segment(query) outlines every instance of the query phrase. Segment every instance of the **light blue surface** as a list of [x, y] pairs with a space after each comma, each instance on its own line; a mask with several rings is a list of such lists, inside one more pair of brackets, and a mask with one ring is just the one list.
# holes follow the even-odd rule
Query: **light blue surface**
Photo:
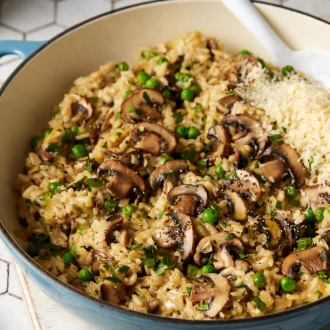
[[13, 54], [18, 55], [23, 59], [25, 59], [31, 55], [33, 53], [46, 42], [44, 41], [25, 41], [7, 40], [3, 40], [1, 41], [0, 42], [0, 57], [7, 55]]

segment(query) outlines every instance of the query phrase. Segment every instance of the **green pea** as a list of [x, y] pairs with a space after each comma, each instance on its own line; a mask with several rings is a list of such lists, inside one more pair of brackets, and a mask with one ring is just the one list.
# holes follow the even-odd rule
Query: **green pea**
[[224, 178], [226, 175], [226, 171], [223, 169], [222, 164], [218, 164], [215, 168], [215, 172], [219, 178]]
[[127, 91], [123, 94], [123, 99], [124, 99], [132, 93], [134, 92], [131, 90], [129, 90]]
[[171, 156], [167, 155], [163, 157], [161, 157], [161, 160], [162, 164], [166, 163], [166, 162], [174, 160]]
[[32, 243], [28, 245], [27, 250], [28, 254], [32, 257], [34, 257], [38, 255], [39, 254], [39, 250], [37, 246], [33, 243]]
[[147, 88], [156, 89], [159, 85], [159, 81], [155, 78], [149, 78], [145, 84], [145, 85]]
[[179, 81], [184, 82], [188, 82], [191, 77], [191, 75], [186, 73], [181, 73], [180, 78], [179, 76]]
[[187, 127], [183, 126], [179, 126], [176, 130], [176, 133], [180, 135], [184, 138], [187, 138], [188, 137], [188, 133], [189, 129]]
[[46, 193], [43, 197], [43, 201], [45, 205], [49, 205], [48, 204], [50, 200], [50, 197], [52, 193], [50, 192]]
[[82, 231], [86, 228], [80, 228], [76, 230], [76, 233], [80, 233], [78, 234], [82, 235]]
[[80, 126], [76, 125], [72, 127], [71, 128], [72, 133], [73, 132], [77, 135], [79, 132], [79, 127]]
[[129, 68], [128, 64], [125, 62], [119, 62], [117, 66], [120, 71], [127, 71]]
[[174, 74], [174, 78], [177, 80], [180, 80], [180, 78], [182, 74], [181, 72], [177, 72]]
[[142, 57], [148, 60], [158, 55], [159, 54], [153, 51], [147, 51], [142, 53]]
[[53, 182], [49, 184], [49, 189], [52, 194], [54, 194], [56, 191], [61, 185], [61, 183], [57, 182]]
[[308, 212], [304, 214], [306, 221], [313, 222], [316, 220], [313, 210], [309, 207], [307, 211]]
[[75, 244], [71, 249], [71, 251], [70, 251], [76, 259], [77, 258], [79, 257], [79, 256], [77, 252], [77, 247]]
[[315, 236], [315, 230], [311, 227], [307, 227], [305, 236], [308, 237], [312, 238], [313, 237]]
[[53, 128], [48, 128], [44, 134], [44, 137], [47, 137], [49, 134], [50, 136], [50, 134], [53, 130]]
[[140, 72], [137, 76], [137, 81], [139, 85], [144, 86], [150, 77], [149, 74], [148, 74], [144, 72]]
[[197, 165], [203, 168], [207, 167], [208, 165], [208, 159], [201, 159], [197, 161]]
[[170, 91], [166, 89], [166, 90], [163, 91], [162, 95], [163, 95], [165, 99], [172, 100], [172, 95]]
[[289, 277], [283, 277], [280, 282], [282, 289], [286, 292], [291, 292], [295, 290], [296, 286], [296, 281], [293, 279]]
[[205, 265], [202, 267], [201, 274], [214, 273], [215, 271], [215, 267], [212, 265]]
[[132, 205], [127, 205], [122, 209], [122, 213], [125, 215], [130, 217], [134, 212], [135, 211], [135, 207]]
[[195, 278], [197, 273], [199, 269], [199, 267], [197, 265], [189, 264], [187, 268], [187, 277], [191, 279], [194, 279]]
[[294, 187], [290, 185], [288, 186], [287, 187], [286, 193], [289, 197], [293, 198], [297, 196], [299, 192], [299, 190]]
[[77, 159], [80, 158], [84, 157], [87, 151], [85, 147], [81, 144], [77, 144], [72, 147], [72, 152]]
[[211, 208], [208, 208], [203, 212], [202, 217], [203, 222], [206, 222], [211, 224], [215, 224], [217, 222], [217, 218], [218, 216], [217, 211]]
[[68, 265], [74, 262], [74, 257], [72, 253], [71, 252], [67, 252], [62, 256], [62, 260], [65, 265]]
[[28, 224], [26, 218], [23, 218], [19, 217], [19, 222], [22, 226], [27, 227], [28, 227]]
[[81, 269], [78, 274], [78, 278], [83, 281], [91, 281], [93, 277], [92, 273], [89, 270], [85, 269]]
[[298, 240], [298, 249], [301, 250], [305, 250], [311, 247], [311, 246], [313, 242], [311, 238], [307, 237], [303, 237]]
[[255, 285], [259, 288], [261, 288], [265, 286], [266, 285], [266, 281], [265, 277], [263, 273], [259, 273], [259, 272], [255, 274], [254, 273], [253, 277]]
[[200, 131], [197, 129], [193, 127], [190, 127], [188, 133], [188, 138], [191, 139], [195, 139], [200, 135]]
[[165, 57], [160, 57], [157, 62], [157, 65], [160, 65], [165, 62], [169, 63], [168, 59]]
[[242, 50], [238, 53], [238, 56], [248, 54], [248, 55], [251, 54], [248, 50], [244, 49]]
[[288, 74], [289, 73], [295, 70], [294, 69], [292, 66], [286, 66], [282, 68], [282, 74], [283, 76], [287, 76]]
[[182, 100], [189, 101], [191, 101], [194, 97], [194, 93], [191, 89], [187, 88], [182, 90], [180, 95]]
[[106, 200], [104, 204], [104, 208], [105, 208], [107, 212], [112, 213], [116, 212], [115, 211], [118, 207], [118, 205], [116, 201], [114, 200]]
[[32, 148], [36, 148], [36, 147], [38, 143], [41, 139], [41, 136], [37, 135], [39, 136], [36, 136], [32, 137], [31, 142], [31, 144]]
[[201, 87], [197, 84], [192, 84], [190, 87], [190, 89], [195, 93], [193, 94], [198, 95], [201, 91]]
[[316, 220], [320, 222], [322, 221], [324, 217], [323, 215], [325, 208], [321, 207], [319, 207], [315, 212], [315, 216]]

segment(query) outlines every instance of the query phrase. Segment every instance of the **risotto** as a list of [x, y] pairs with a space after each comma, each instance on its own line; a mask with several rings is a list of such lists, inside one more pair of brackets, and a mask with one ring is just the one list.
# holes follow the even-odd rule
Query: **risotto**
[[[93, 297], [136, 311], [177, 318], [205, 320], [252, 317], [281, 311], [315, 301], [329, 295], [328, 245], [330, 241], [330, 187], [318, 179], [328, 166], [322, 163], [322, 155], [307, 155], [314, 147], [308, 143], [310, 130], [303, 137], [307, 142], [302, 145], [300, 139], [292, 138], [299, 126], [299, 116], [286, 120], [294, 110], [294, 102], [299, 102], [298, 88], [315, 88], [326, 94], [324, 89], [290, 66], [279, 69], [243, 49], [238, 55], [229, 54], [218, 40], [195, 33], [183, 33], [178, 38], [152, 47], [140, 47], [136, 61], [131, 68], [125, 62], [105, 64], [88, 76], [78, 78], [60, 103], [55, 107], [48, 128], [31, 139], [32, 148], [26, 159], [24, 172], [17, 175], [16, 185], [20, 228], [15, 234], [28, 242], [27, 253], [41, 266], [64, 282]], [[286, 109], [272, 101], [271, 90], [294, 99]], [[324, 109], [325, 116], [330, 116], [330, 109]]]

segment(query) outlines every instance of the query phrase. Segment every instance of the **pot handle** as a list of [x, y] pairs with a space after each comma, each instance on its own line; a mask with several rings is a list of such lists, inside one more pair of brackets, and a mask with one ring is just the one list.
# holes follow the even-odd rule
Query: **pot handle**
[[0, 42], [0, 57], [7, 55], [14, 54], [19, 55], [22, 59], [26, 59], [28, 57], [44, 44], [47, 41], [25, 41], [7, 40], [3, 40], [1, 41]]

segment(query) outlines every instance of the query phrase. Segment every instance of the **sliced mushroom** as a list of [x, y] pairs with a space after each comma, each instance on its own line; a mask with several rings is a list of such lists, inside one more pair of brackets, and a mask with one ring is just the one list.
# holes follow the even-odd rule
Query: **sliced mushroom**
[[319, 241], [324, 240], [326, 244], [328, 244], [329, 246], [330, 240], [330, 230], [325, 230], [327, 231], [324, 231], [321, 235], [319, 239]]
[[167, 200], [170, 205], [174, 205], [177, 204], [177, 209], [175, 211], [185, 213], [189, 215], [194, 215], [196, 208], [206, 208], [208, 201], [208, 190], [202, 185], [197, 185], [183, 184], [185, 185], [180, 185], [173, 188], [168, 192], [167, 196]]
[[261, 170], [262, 170], [267, 181], [271, 184], [278, 183], [276, 182], [281, 182], [283, 178], [288, 172], [288, 168], [287, 164], [282, 161], [278, 159], [276, 159], [260, 165]]
[[251, 202], [255, 202], [260, 198], [262, 190], [261, 186], [258, 180], [250, 171], [242, 170], [236, 170], [237, 178], [238, 178], [233, 184], [229, 185], [228, 189], [233, 190], [239, 193], [245, 198], [249, 200]]
[[72, 106], [76, 111], [80, 111], [84, 113], [85, 115], [84, 121], [83, 122], [83, 126], [85, 126], [88, 121], [93, 117], [94, 111], [93, 107], [91, 103], [87, 98], [83, 97], [82, 98], [78, 103], [73, 103]]
[[245, 55], [240, 55], [235, 58], [230, 65], [230, 67], [228, 75], [229, 79], [232, 83], [236, 83], [239, 82], [241, 77], [243, 73], [247, 74], [251, 72], [253, 68], [259, 66], [257, 58], [252, 55], [248, 54], [243, 54]]
[[158, 247], [167, 248], [176, 248], [178, 244], [177, 237], [176, 228], [172, 226], [167, 226], [159, 228], [158, 228], [154, 230], [154, 234], [151, 236]]
[[91, 266], [91, 272], [95, 275], [99, 275], [100, 273], [100, 266], [105, 263], [111, 263], [114, 261], [111, 259], [102, 259], [104, 260], [100, 260], [94, 261], [92, 265]]
[[105, 301], [116, 305], [119, 305], [120, 300], [117, 292], [115, 288], [112, 286], [108, 284], [102, 284], [100, 287], [100, 298]]
[[[198, 278], [198, 282], [193, 284], [190, 299], [191, 302], [199, 302], [207, 300], [208, 304], [208, 310], [203, 313], [208, 317], [213, 318], [217, 316], [222, 310], [226, 306], [230, 299], [231, 287], [228, 280], [224, 277], [219, 274], [209, 273], [211, 274], [205, 274]], [[199, 282], [203, 281], [203, 283]]]
[[126, 97], [121, 106], [121, 117], [124, 122], [131, 123], [133, 124], [139, 121], [146, 120], [156, 120], [162, 117], [161, 113], [158, 109], [166, 102], [162, 94], [156, 90], [152, 89], [145, 88], [141, 88], [132, 93]]
[[305, 272], [309, 274], [314, 274], [319, 271], [323, 271], [327, 270], [327, 266], [328, 252], [323, 246], [312, 247], [312, 248], [297, 252], [291, 254], [285, 258], [282, 264], [282, 268], [281, 270], [283, 275], [289, 277], [293, 278], [297, 276], [297, 272], [301, 266]]
[[123, 220], [123, 217], [119, 215], [115, 214], [113, 214], [106, 219], [107, 222], [111, 222], [110, 223], [105, 233], [105, 240], [108, 245], [110, 245], [112, 241], [111, 239], [111, 235], [113, 232], [115, 230], [119, 228]]
[[157, 298], [153, 298], [148, 301], [148, 311], [149, 313], [153, 313], [157, 312], [158, 309], [160, 305], [160, 300]]
[[223, 107], [227, 108], [231, 111], [233, 107], [236, 102], [241, 102], [242, 100], [242, 98], [237, 94], [232, 94], [227, 96], [226, 96], [222, 98], [218, 101]]
[[222, 120], [222, 124], [236, 127], [239, 132], [232, 136], [232, 139], [235, 144], [239, 146], [245, 145], [249, 145], [254, 148], [254, 152], [251, 157], [251, 159], [258, 159], [260, 156], [266, 145], [268, 140], [265, 131], [259, 122], [253, 118], [247, 115], [240, 114], [238, 115], [232, 115], [228, 116]]
[[71, 235], [76, 233], [75, 220], [75, 218], [72, 218], [70, 222], [71, 224], [71, 228], [70, 233]]
[[196, 252], [194, 256], [194, 260], [197, 265], [202, 266], [206, 263], [208, 259], [208, 254], [212, 258], [218, 260], [213, 262], [214, 267], [218, 270], [230, 267], [234, 267], [234, 263], [233, 259], [228, 250], [232, 250], [241, 255], [244, 251], [244, 246], [240, 239], [236, 238], [228, 239], [229, 232], [221, 232], [216, 234], [204, 237], [198, 244], [196, 248]]
[[109, 160], [102, 163], [98, 168], [97, 173], [99, 177], [104, 175], [113, 176], [115, 177], [107, 184], [107, 187], [112, 194], [120, 199], [123, 199], [127, 197], [132, 190], [136, 196], [136, 202], [142, 197], [145, 192], [145, 184], [142, 178], [136, 173], [119, 161], [115, 160]]
[[120, 231], [120, 235], [116, 238], [116, 242], [118, 243], [126, 246], [129, 245], [129, 241], [130, 241], [128, 232], [123, 228]]
[[250, 264], [245, 260], [239, 259], [237, 260], [235, 260], [234, 265], [235, 263], [235, 267], [240, 269], [244, 271], [246, 274], [251, 268]]
[[72, 284], [73, 287], [80, 291], [84, 293], [87, 293], [86, 287], [82, 285], [76, 284]]
[[239, 221], [243, 221], [247, 218], [248, 206], [247, 202], [236, 192], [232, 189], [226, 189], [225, 191], [221, 192], [222, 193], [218, 195], [228, 201], [228, 206], [227, 204], [228, 210], [228, 217], [232, 217], [235, 220]]
[[302, 207], [306, 208], [309, 204], [315, 213], [317, 207], [321, 207], [325, 208], [329, 204], [330, 198], [330, 188], [328, 185], [318, 184], [320, 185], [309, 186], [302, 190], [301, 195], [299, 200]]
[[105, 259], [109, 258], [109, 257], [103, 250], [99, 249], [93, 249], [89, 252], [93, 255], [97, 254], [98, 255]]
[[[178, 183], [178, 178], [181, 173], [185, 173], [189, 170], [189, 166], [186, 161], [182, 160], [174, 160], [165, 163], [157, 168], [153, 171], [150, 177], [150, 187], [156, 192], [161, 185], [165, 180], [168, 180], [173, 183], [175, 187]], [[166, 179], [164, 177], [165, 175]]]
[[54, 153], [48, 152], [43, 149], [40, 147], [36, 152], [37, 154], [44, 163], [45, 161], [45, 163], [53, 161], [55, 158], [55, 157]]
[[176, 146], [176, 140], [174, 136], [170, 131], [163, 127], [155, 123], [147, 122], [142, 122], [136, 126], [132, 133], [132, 138], [135, 143], [135, 149], [150, 153], [155, 156], [158, 156], [164, 154], [171, 154], [175, 150]]
[[300, 160], [300, 157], [296, 150], [289, 145], [284, 143], [282, 144], [273, 144], [264, 151], [260, 157], [273, 156], [278, 159], [285, 163], [288, 168], [289, 173], [292, 178], [292, 185], [299, 187], [304, 183], [307, 172], [306, 169]]
[[217, 41], [214, 39], [210, 39], [208, 40], [207, 41], [207, 47], [209, 50], [216, 49], [214, 50], [219, 49], [218, 46]]
[[227, 157], [229, 153], [230, 149], [231, 139], [230, 135], [227, 129], [224, 125], [220, 124], [216, 124], [218, 125], [215, 125], [215, 132], [213, 127], [211, 126], [208, 131], [207, 138], [210, 139], [214, 139], [214, 141], [211, 146], [211, 152], [207, 153], [206, 156], [208, 158], [208, 162], [212, 164], [214, 163], [217, 157]]
[[195, 232], [192, 221], [191, 217], [183, 213], [168, 213], [168, 216], [170, 216], [174, 223], [176, 228], [177, 238], [179, 245], [180, 250], [183, 263], [187, 262], [192, 255], [194, 254], [195, 250]]
[[280, 244], [280, 241], [282, 237], [282, 231], [280, 227], [276, 221], [274, 220], [270, 214], [264, 213], [266, 214], [261, 215], [257, 215], [257, 219], [259, 223], [263, 230], [263, 234], [265, 235], [265, 239], [262, 243], [263, 247], [267, 249], [271, 249], [274, 248]]
[[115, 152], [110, 150], [108, 153], [112, 156], [113, 156], [115, 160], [119, 160], [121, 162], [126, 166], [130, 168], [134, 168], [135, 166], [139, 165], [142, 159], [142, 155], [137, 151], [132, 151], [127, 153], [119, 152]]

